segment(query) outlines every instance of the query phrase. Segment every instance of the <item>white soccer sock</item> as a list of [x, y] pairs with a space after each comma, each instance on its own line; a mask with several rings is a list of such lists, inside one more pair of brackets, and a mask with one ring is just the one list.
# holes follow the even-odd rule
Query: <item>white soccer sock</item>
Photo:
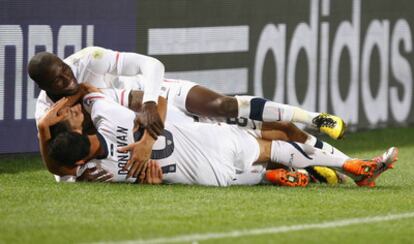
[[304, 132], [307, 136], [307, 138], [305, 142], [303, 143], [305, 144], [316, 147], [317, 144], [319, 140], [316, 137], [305, 132]]
[[238, 103], [238, 117], [249, 118], [250, 116], [250, 103], [251, 99], [256, 98], [252, 96], [238, 96], [236, 95], [235, 97]]
[[235, 96], [238, 102], [238, 117], [248, 118], [259, 121], [270, 122], [280, 121], [293, 122], [297, 122], [309, 125], [312, 125], [312, 120], [320, 113], [315, 113], [304, 110], [297, 107], [284, 104], [278, 103], [265, 99], [252, 96]]
[[276, 141], [272, 141], [271, 150], [271, 161], [273, 162], [280, 163], [286, 166], [296, 168], [305, 168], [309, 166], [324, 166], [337, 168], [341, 169], [346, 160], [346, 159], [339, 157], [334, 156], [319, 149], [313, 147], [309, 145], [298, 143], [292, 142]]
[[308, 125], [313, 125], [312, 120], [319, 115], [321, 114], [304, 110], [298, 107], [295, 107], [291, 106], [293, 111], [292, 122], [296, 122]]
[[346, 160], [350, 159], [350, 157], [341, 151], [334, 147], [328, 143], [320, 140], [314, 136], [309, 134], [306, 135], [308, 135], [308, 139], [306, 140], [304, 144], [312, 146], [316, 148], [318, 148], [336, 157], [338, 157], [342, 158]]

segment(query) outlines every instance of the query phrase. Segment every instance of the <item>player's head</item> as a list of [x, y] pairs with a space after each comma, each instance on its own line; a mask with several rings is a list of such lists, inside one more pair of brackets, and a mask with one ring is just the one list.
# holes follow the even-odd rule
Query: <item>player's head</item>
[[80, 103], [69, 108], [65, 108], [59, 112], [68, 114], [66, 119], [56, 124], [50, 128], [52, 139], [49, 140], [48, 145], [49, 157], [64, 165], [71, 166], [77, 164], [81, 160], [86, 158], [89, 154], [91, 145], [88, 136], [82, 133], [82, 125], [84, 118]]
[[40, 52], [33, 56], [30, 61], [28, 65], [28, 71], [29, 75], [38, 85], [42, 89], [53, 95], [58, 96], [67, 96], [75, 94], [79, 89], [79, 85], [70, 67], [61, 60], [60, 58], [53, 54], [48, 52]]
[[68, 166], [73, 166], [77, 164], [88, 156], [90, 151], [90, 142], [87, 135], [72, 131], [65, 131], [59, 133], [48, 142], [48, 147], [49, 157], [53, 159], [59, 163]]

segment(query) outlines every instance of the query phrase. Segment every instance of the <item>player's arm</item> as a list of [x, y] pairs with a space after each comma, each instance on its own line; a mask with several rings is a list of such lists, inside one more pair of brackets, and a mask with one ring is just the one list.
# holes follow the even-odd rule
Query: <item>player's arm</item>
[[140, 74], [145, 82], [145, 86], [142, 105], [141, 118], [140, 122], [146, 129], [152, 137], [156, 138], [160, 133], [164, 127], [163, 122], [157, 111], [157, 106], [158, 96], [160, 92], [161, 83], [164, 77], [164, 65], [157, 59], [147, 56], [134, 53], [122, 52], [124, 53], [119, 53], [118, 66], [117, 64], [118, 75], [136, 75]]
[[[35, 115], [36, 124], [38, 124], [40, 120], [46, 113], [54, 103], [48, 98], [45, 92], [46, 91], [41, 91], [38, 97], [36, 102]], [[76, 94], [67, 97], [68, 99], [66, 106], [70, 106], [75, 104], [76, 103], [88, 93], [100, 91], [99, 89], [89, 84], [85, 83], [81, 83], [80, 85], [79, 83], [79, 90]]]
[[91, 55], [91, 68], [98, 73], [110, 73], [123, 76], [130, 76], [141, 75], [145, 83], [145, 90], [143, 98], [142, 114], [141, 123], [155, 139], [158, 131], [163, 129], [163, 123], [157, 112], [157, 106], [158, 96], [160, 92], [161, 83], [164, 77], [165, 70], [163, 64], [158, 60], [154, 58], [136, 53], [124, 52], [117, 52], [107, 49], [99, 48], [95, 48]]
[[69, 103], [69, 99], [64, 97], [54, 104], [50, 108], [39, 121], [37, 125], [38, 129], [38, 135], [39, 141], [40, 151], [43, 161], [50, 172], [56, 175], [61, 175], [59, 176], [68, 175], [76, 175], [77, 167], [66, 167], [62, 166], [50, 158], [48, 152], [48, 142], [51, 138], [50, 127], [61, 121], [65, 119], [68, 113], [59, 114], [58, 112], [65, 106]]
[[[59, 163], [49, 157], [48, 143], [51, 137], [50, 127], [65, 119], [67, 113], [59, 113], [63, 107], [68, 106], [72, 104], [80, 98], [78, 97], [71, 97], [67, 98], [63, 98], [56, 103], [51, 106], [39, 120], [37, 124], [38, 132], [38, 136], [41, 156], [44, 163], [48, 170], [53, 174], [60, 176], [78, 176], [77, 180], [90, 181], [107, 181], [110, 177], [105, 170], [96, 168], [97, 167], [88, 168], [88, 170], [79, 171], [79, 167], [75, 166], [71, 167]], [[93, 87], [88, 90], [91, 91], [97, 91]]]
[[[148, 161], [150, 158], [153, 146], [156, 140], [149, 134], [147, 130], [145, 130], [144, 134], [141, 140], [132, 144], [128, 145], [129, 146], [119, 148], [120, 151], [131, 151], [131, 158], [127, 163], [124, 168], [129, 171], [127, 176], [128, 178], [132, 176], [137, 177], [141, 174], [145, 175], [145, 171]], [[167, 101], [164, 97], [159, 97], [158, 104], [158, 112], [163, 122], [165, 119], [167, 108]], [[135, 121], [139, 122], [135, 124], [140, 124], [140, 118], [141, 116], [139, 112]]]

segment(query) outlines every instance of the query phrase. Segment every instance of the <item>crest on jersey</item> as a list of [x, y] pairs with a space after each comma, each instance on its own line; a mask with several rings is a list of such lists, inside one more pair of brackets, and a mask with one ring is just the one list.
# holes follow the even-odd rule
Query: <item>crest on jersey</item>
[[92, 54], [93, 58], [96, 59], [101, 59], [103, 57], [103, 53], [102, 50], [95, 50]]

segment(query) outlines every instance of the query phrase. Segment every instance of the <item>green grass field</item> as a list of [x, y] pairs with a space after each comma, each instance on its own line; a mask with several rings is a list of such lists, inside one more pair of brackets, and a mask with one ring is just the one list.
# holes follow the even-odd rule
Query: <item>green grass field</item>
[[[246, 186], [223, 188], [178, 185], [146, 186], [127, 184], [58, 184], [43, 166], [38, 156], [9, 156], [0, 158], [0, 243], [75, 243], [141, 241], [165, 238], [163, 242], [173, 237], [197, 234], [226, 233], [237, 231], [245, 234], [254, 229], [305, 224], [316, 224], [329, 221], [414, 212], [414, 128], [389, 129], [351, 134], [342, 142], [330, 142], [354, 157], [368, 158], [381, 153], [388, 147], [393, 145], [400, 147], [400, 156], [394, 170], [388, 171], [377, 180], [377, 187], [372, 189], [357, 187], [350, 182], [340, 186], [312, 185], [304, 189], [269, 186]], [[325, 243], [339, 242], [344, 243], [412, 243], [414, 236], [414, 217], [394, 220], [320, 229], [311, 229], [274, 233], [229, 237], [196, 241], [179, 239], [180, 242], [195, 243], [284, 243], [288, 242]]]

